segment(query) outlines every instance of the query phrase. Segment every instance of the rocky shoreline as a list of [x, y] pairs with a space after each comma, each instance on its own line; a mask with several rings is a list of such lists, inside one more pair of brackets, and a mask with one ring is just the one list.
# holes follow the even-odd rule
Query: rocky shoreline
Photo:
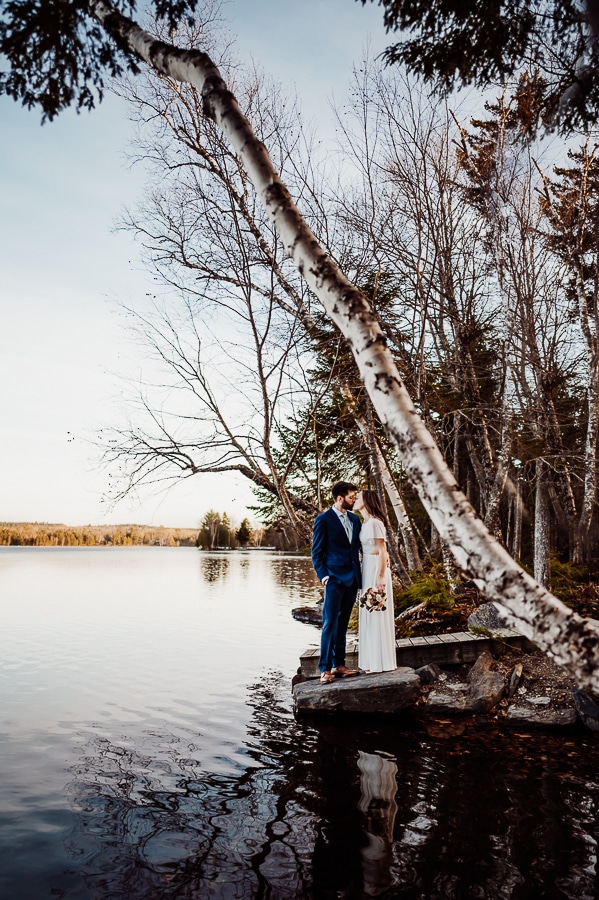
[[538, 650], [525, 653], [494, 656], [484, 650], [470, 670], [440, 671], [432, 684], [423, 687], [422, 704], [428, 716], [436, 717], [451, 716], [484, 716], [486, 721], [516, 726], [541, 727], [571, 727], [577, 725], [579, 719], [573, 692], [577, 685], [568, 674]]
[[[599, 730], [599, 703], [591, 695], [579, 690], [573, 678], [530, 643], [524, 651], [506, 647], [504, 652], [493, 654], [485, 648], [472, 665], [449, 666], [425, 665], [415, 669], [403, 666], [390, 673], [368, 674], [341, 680], [332, 685], [320, 685], [317, 680], [295, 676], [293, 689], [295, 713], [299, 717], [313, 713], [345, 712], [390, 715], [408, 710], [442, 726], [445, 721], [454, 733], [459, 724], [472, 720], [514, 727], [537, 728], [565, 728], [584, 727], [593, 731]], [[490, 638], [504, 624], [493, 604], [484, 604], [468, 619], [468, 627], [475, 633], [486, 632]], [[294, 617], [318, 626], [321, 621], [321, 604], [292, 611]]]
[[[294, 711], [298, 718], [313, 714], [354, 713], [372, 715], [396, 715], [408, 711], [442, 727], [445, 722], [455, 734], [470, 721], [525, 728], [563, 728], [586, 727], [594, 731], [599, 729], [599, 717], [585, 715], [585, 706], [581, 710], [577, 693], [589, 698], [584, 692], [578, 692], [571, 677], [539, 651], [526, 652], [509, 657], [495, 657], [487, 650], [483, 650], [474, 664], [451, 668], [428, 665], [415, 669], [403, 666], [391, 672], [361, 675], [337, 680], [333, 685], [321, 685], [318, 679], [296, 679], [293, 687]], [[594, 706], [599, 715], [599, 705]]]

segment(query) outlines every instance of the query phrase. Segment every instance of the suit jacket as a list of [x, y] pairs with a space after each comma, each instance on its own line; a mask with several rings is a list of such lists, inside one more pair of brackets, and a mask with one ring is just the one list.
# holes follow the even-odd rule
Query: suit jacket
[[335, 510], [332, 507], [315, 517], [312, 546], [312, 562], [318, 578], [321, 582], [327, 575], [348, 586], [354, 581], [361, 586], [361, 572], [359, 554], [360, 546], [359, 535], [361, 527], [361, 521], [355, 513], [348, 512], [353, 529], [351, 544], [344, 528]]

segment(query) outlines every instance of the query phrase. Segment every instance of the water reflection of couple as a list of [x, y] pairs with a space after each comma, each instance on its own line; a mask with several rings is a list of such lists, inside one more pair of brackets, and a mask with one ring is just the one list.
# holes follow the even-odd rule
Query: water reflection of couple
[[[359, 670], [350, 669], [345, 665], [346, 637], [350, 615], [360, 588], [363, 594], [371, 588], [379, 592], [384, 591], [387, 599], [385, 610], [370, 610], [361, 605], [359, 613], [359, 645], [358, 666], [365, 672], [389, 671], [396, 667], [393, 599], [390, 568], [386, 544], [387, 517], [378, 495], [371, 490], [360, 490], [352, 483], [339, 481], [332, 488], [334, 505], [315, 519], [312, 547], [312, 560], [317, 576], [325, 587], [320, 661], [321, 683], [332, 683], [336, 677], [345, 677], [359, 674]], [[354, 513], [360, 511], [363, 521]]]

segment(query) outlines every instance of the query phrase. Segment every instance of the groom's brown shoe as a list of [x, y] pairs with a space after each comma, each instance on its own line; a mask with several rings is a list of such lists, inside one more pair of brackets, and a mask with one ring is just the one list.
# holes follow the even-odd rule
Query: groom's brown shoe
[[336, 677], [347, 677], [359, 675], [360, 673], [358, 669], [349, 669], [344, 665], [331, 669], [331, 673]]

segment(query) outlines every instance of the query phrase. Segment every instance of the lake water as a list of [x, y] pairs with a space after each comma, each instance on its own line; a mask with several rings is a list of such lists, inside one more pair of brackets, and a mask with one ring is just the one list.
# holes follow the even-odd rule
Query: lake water
[[274, 898], [586, 898], [598, 897], [597, 860], [599, 781], [599, 743], [595, 734], [506, 734], [479, 726], [457, 737], [434, 735], [413, 723], [354, 720], [300, 724], [292, 719], [290, 685], [301, 651], [318, 641], [318, 631], [291, 618], [291, 608], [316, 598], [316, 582], [308, 559], [261, 552], [209, 554], [186, 548], [0, 548], [2, 647], [0, 664], [0, 897], [12, 900], [47, 898]]

